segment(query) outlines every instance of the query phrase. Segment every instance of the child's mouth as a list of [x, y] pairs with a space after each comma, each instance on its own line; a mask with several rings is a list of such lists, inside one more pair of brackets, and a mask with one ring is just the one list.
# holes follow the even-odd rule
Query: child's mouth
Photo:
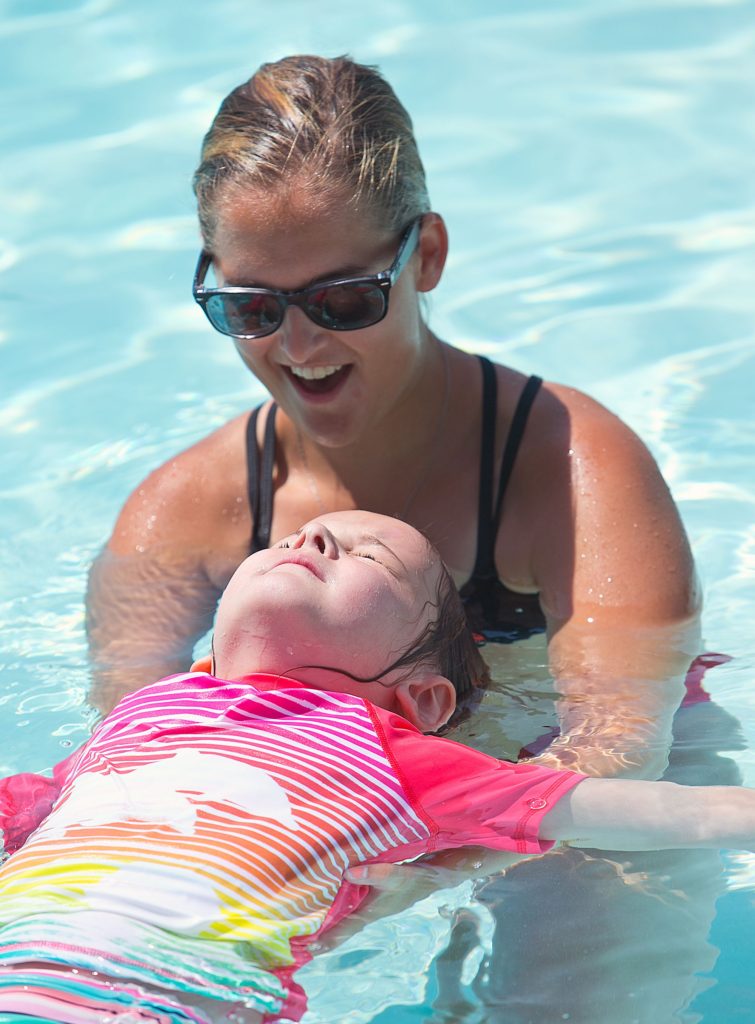
[[320, 395], [327, 394], [333, 391], [345, 380], [351, 369], [351, 364], [311, 367], [298, 367], [288, 366], [287, 369], [298, 390], [310, 395]]

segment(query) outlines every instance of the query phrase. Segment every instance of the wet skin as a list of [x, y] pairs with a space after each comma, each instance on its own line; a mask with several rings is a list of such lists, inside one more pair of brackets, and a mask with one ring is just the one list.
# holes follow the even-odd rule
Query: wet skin
[[[535, 402], [509, 486], [496, 548], [498, 575], [514, 591], [538, 593], [548, 627], [548, 658], [560, 695], [561, 738], [538, 760], [601, 773], [656, 777], [663, 769], [683, 674], [696, 649], [698, 596], [690, 550], [673, 501], [647, 449], [625, 425], [595, 402], [574, 389], [546, 383]], [[280, 329], [263, 340], [237, 343], [243, 359], [279, 402], [273, 544], [322, 511], [364, 507], [390, 516], [402, 513], [436, 545], [458, 584], [470, 577], [476, 550], [481, 375], [475, 358], [437, 340], [421, 318], [420, 297], [436, 285], [446, 257], [446, 234], [440, 217], [426, 216], [417, 250], [391, 292], [388, 314], [380, 324], [355, 332], [328, 332], [312, 323], [299, 309], [289, 309]], [[247, 554], [251, 531], [244, 445], [245, 416], [233, 420], [156, 470], [129, 498], [90, 580], [89, 630], [96, 670], [95, 701], [104, 709], [143, 679], [187, 667], [195, 640], [209, 628], [220, 592]], [[219, 221], [213, 251], [221, 279], [292, 290], [338, 274], [384, 270], [394, 258], [400, 234], [341, 203], [318, 202], [294, 192], [279, 196], [247, 194], [232, 197]], [[499, 459], [524, 378], [513, 370], [497, 367], [499, 397], [495, 447]], [[335, 365], [344, 368], [333, 387], [301, 383], [291, 368], [310, 374]], [[448, 368], [449, 390], [444, 418], [444, 361]], [[422, 484], [406, 510], [417, 480]], [[217, 334], [214, 344], [233, 344]]]

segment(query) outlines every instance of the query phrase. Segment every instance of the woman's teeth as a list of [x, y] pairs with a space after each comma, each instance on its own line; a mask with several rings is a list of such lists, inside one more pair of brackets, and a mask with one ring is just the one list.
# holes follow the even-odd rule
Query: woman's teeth
[[333, 366], [317, 366], [319, 367], [290, 366], [290, 370], [293, 375], [304, 380], [320, 380], [336, 373], [342, 369], [342, 365], [335, 365]]

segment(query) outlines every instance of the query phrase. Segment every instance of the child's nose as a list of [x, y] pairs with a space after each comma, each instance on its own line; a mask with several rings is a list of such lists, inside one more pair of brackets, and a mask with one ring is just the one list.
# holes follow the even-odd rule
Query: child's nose
[[315, 520], [308, 523], [301, 529], [292, 547], [302, 549], [309, 547], [315, 547], [320, 553], [332, 558], [338, 557], [338, 546], [335, 537], [323, 524]]

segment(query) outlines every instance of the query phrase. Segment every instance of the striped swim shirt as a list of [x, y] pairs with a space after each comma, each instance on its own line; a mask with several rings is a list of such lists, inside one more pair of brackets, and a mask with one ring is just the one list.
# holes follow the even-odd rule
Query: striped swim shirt
[[446, 739], [421, 735], [409, 722], [356, 696], [313, 689], [286, 677], [258, 674], [231, 683], [203, 673], [187, 673], [158, 682], [124, 698], [53, 780], [41, 780], [36, 821], [27, 801], [14, 798], [14, 788], [40, 777], [18, 776], [0, 783], [0, 824], [6, 836], [31, 833], [0, 869], [0, 965], [47, 962], [92, 970], [185, 993], [242, 1003], [266, 1015], [299, 1019], [306, 999], [293, 977], [314, 938], [357, 906], [367, 891], [343, 882], [343, 870], [358, 863], [395, 862], [430, 852], [473, 844], [525, 854], [544, 852], [551, 844], [537, 838], [541, 818], [583, 775], [497, 760]]

